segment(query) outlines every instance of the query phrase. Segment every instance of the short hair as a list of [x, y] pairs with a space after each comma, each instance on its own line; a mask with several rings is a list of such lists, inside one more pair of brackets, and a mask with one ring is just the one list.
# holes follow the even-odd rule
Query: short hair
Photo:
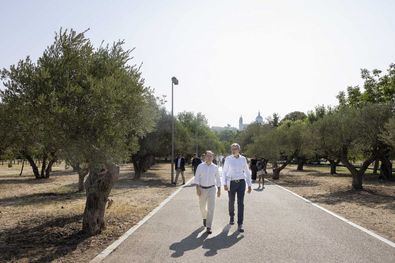
[[239, 144], [238, 143], [234, 143], [231, 145], [231, 149], [233, 147], [237, 147], [240, 152], [241, 148]]
[[213, 152], [210, 150], [205, 150], [207, 151], [204, 153], [209, 154], [215, 155], [214, 152]]

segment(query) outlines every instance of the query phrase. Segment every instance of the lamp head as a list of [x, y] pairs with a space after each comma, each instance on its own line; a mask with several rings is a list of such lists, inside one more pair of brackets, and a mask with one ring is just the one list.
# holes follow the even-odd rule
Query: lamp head
[[178, 79], [176, 77], [172, 77], [172, 79], [171, 79], [173, 84], [176, 85], [178, 85]]

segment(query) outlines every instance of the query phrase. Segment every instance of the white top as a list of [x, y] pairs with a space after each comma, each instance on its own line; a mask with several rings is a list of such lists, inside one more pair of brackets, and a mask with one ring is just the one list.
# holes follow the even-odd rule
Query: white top
[[235, 156], [231, 155], [227, 157], [226, 157], [223, 169], [223, 174], [225, 179], [225, 183], [230, 189], [230, 181], [233, 180], [239, 180], [244, 179], [249, 187], [252, 185], [251, 180], [251, 172], [248, 165], [247, 160], [244, 156], [240, 155], [237, 159]]
[[219, 172], [217, 165], [211, 163], [209, 166], [206, 162], [202, 162], [204, 163], [199, 164], [196, 170], [196, 172], [194, 182], [196, 184], [205, 187], [216, 185], [217, 187], [221, 187], [221, 182]]

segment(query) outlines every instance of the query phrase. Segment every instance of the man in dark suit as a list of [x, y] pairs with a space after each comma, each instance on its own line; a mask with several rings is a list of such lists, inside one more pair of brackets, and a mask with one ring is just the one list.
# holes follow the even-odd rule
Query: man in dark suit
[[199, 155], [195, 154], [192, 160], [192, 168], [195, 176], [197, 168], [202, 161], [198, 156]]
[[185, 178], [184, 174], [185, 168], [185, 158], [181, 155], [183, 154], [178, 154], [176, 159], [174, 160], [176, 173], [175, 181], [172, 183], [176, 185], [178, 180], [179, 175], [181, 172], [183, 183], [184, 185], [185, 183]]
[[252, 181], [255, 181], [257, 178], [257, 161], [258, 161], [256, 157], [257, 156], [253, 156], [253, 158], [251, 158], [250, 163], [251, 177]]

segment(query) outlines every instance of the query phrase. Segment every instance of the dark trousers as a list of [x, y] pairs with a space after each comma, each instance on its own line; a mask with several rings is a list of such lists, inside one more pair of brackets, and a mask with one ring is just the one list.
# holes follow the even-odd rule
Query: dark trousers
[[246, 186], [246, 184], [245, 180], [239, 180], [238, 182], [234, 181], [231, 181], [230, 188], [228, 192], [229, 200], [228, 206], [229, 208], [229, 216], [233, 219], [235, 214], [234, 209], [234, 205], [236, 196], [237, 194], [237, 204], [238, 214], [237, 221], [238, 225], [242, 225], [243, 223], [244, 211], [244, 198]]
[[255, 167], [251, 167], [251, 178], [252, 180], [256, 180], [257, 178], [257, 168]]

